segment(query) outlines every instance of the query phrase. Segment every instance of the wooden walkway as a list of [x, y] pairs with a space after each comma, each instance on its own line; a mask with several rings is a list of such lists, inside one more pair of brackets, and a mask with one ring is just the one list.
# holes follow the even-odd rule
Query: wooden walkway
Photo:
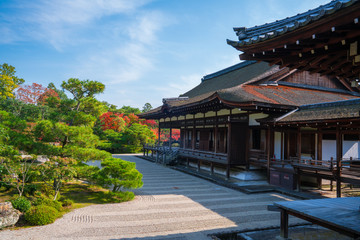
[[281, 210], [281, 237], [288, 238], [288, 216], [289, 214], [321, 226], [325, 227], [356, 239], [360, 237], [360, 197], [351, 197], [349, 198], [321, 199], [286, 202], [276, 202], [273, 204]]
[[337, 195], [339, 197], [341, 197], [341, 183], [346, 183], [356, 185], [360, 185], [360, 159], [341, 159], [341, 161], [337, 161], [333, 159], [327, 160], [309, 160], [293, 158], [288, 160], [272, 159], [268, 162], [266, 155], [257, 155], [255, 156], [250, 156], [250, 164], [256, 166], [271, 170], [275, 170], [281, 172], [290, 172], [295, 175], [297, 175], [298, 186], [300, 186], [301, 176], [309, 176], [328, 180], [332, 181], [336, 181]]

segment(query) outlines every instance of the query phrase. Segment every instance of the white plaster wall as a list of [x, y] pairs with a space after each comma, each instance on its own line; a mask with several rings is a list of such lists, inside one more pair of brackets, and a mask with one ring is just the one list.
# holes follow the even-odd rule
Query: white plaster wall
[[[231, 170], [230, 175], [232, 177], [240, 180], [247, 181], [253, 181], [266, 180], [266, 176], [264, 176], [261, 172], [255, 171], [247, 171], [243, 170], [235, 171]], [[214, 167], [214, 173], [221, 175], [226, 176], [226, 169], [224, 168], [218, 167]], [[210, 172], [211, 172], [211, 168], [207, 166], [201, 165], [200, 169], [203, 170]], [[197, 164], [195, 163], [190, 163], [189, 166], [197, 169]]]
[[349, 159], [350, 157], [355, 158], [359, 158], [359, 148], [360, 146], [359, 141], [343, 141], [343, 158], [347, 158]]
[[274, 154], [276, 159], [281, 159], [281, 132], [275, 132], [274, 135]]
[[323, 160], [330, 160], [332, 156], [335, 160], [336, 158], [336, 140], [323, 140], [322, 143], [322, 156]]
[[[351, 157], [354, 158], [359, 158], [360, 156], [360, 142], [358, 141], [343, 141], [343, 150], [342, 154], [343, 158], [348, 159]], [[323, 140], [322, 143], [322, 154], [323, 160], [329, 160], [332, 156], [335, 160], [336, 158], [336, 140]]]
[[269, 114], [258, 113], [256, 114], [250, 114], [249, 117], [249, 126], [257, 126], [261, 124], [255, 120], [257, 119], [261, 119], [269, 116], [267, 115]]

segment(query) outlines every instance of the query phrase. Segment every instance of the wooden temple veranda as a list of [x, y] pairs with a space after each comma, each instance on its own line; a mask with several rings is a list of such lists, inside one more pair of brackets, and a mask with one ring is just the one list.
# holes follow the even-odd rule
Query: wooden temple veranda
[[[239, 40], [235, 41], [228, 40], [228, 44], [241, 51], [240, 58], [244, 62], [203, 77], [199, 85], [178, 97], [163, 99], [163, 105], [140, 115], [140, 117], [159, 120], [159, 128], [180, 129], [181, 137], [177, 155], [184, 163], [195, 162], [199, 169], [202, 164], [209, 165], [212, 173], [215, 166], [220, 165], [226, 168], [226, 174], [229, 178], [231, 167], [240, 166], [246, 169], [257, 167], [266, 169], [269, 182], [278, 185], [292, 189], [299, 188], [303, 179], [311, 179], [321, 185], [321, 180], [326, 179], [337, 183], [337, 195], [341, 197], [341, 183], [360, 185], [360, 95], [359, 91], [360, 57], [360, 29], [358, 17], [360, 16], [360, 2], [356, 0], [337, 0], [304, 13], [271, 23], [250, 28], [234, 28]], [[157, 148], [149, 147], [152, 151]]]

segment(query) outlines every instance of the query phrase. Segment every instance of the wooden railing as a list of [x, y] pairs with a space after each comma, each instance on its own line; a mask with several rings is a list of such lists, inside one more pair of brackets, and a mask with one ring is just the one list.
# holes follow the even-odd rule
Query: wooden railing
[[[297, 157], [291, 157], [288, 159], [280, 159], [270, 158], [270, 168], [282, 168], [287, 167], [300, 168], [306, 170], [322, 171], [326, 171], [335, 175], [354, 177], [360, 178], [360, 159], [350, 158], [344, 158], [339, 161], [339, 167], [337, 160], [333, 158], [326, 160], [317, 160], [305, 158], [300, 159]], [[249, 155], [249, 160], [250, 164], [266, 168], [267, 166], [267, 156], [265, 152], [261, 151], [254, 150], [250, 150]]]
[[256, 150], [250, 150], [249, 153], [249, 160], [250, 164], [261, 167], [267, 167], [267, 156], [264, 151]]
[[167, 146], [161, 146], [147, 144], [143, 146], [143, 155], [144, 157], [152, 160], [158, 163], [167, 164], [176, 164], [176, 162], [178, 155], [178, 147], [173, 147], [171, 148]]
[[224, 164], [228, 163], [227, 162], [227, 154], [221, 153], [217, 153], [205, 151], [194, 150], [190, 149], [186, 149], [180, 148], [179, 151], [179, 156], [182, 157], [189, 158], [206, 161], [210, 162], [214, 162]]
[[341, 167], [342, 177], [356, 178], [357, 179], [360, 181], [360, 159], [351, 158], [349, 159], [343, 159], [341, 162]]

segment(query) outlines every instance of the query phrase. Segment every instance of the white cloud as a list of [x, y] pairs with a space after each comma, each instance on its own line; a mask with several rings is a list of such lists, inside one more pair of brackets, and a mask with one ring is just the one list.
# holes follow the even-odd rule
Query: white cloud
[[114, 16], [125, 16], [136, 11], [151, 0], [90, 0], [51, 0], [27, 1], [18, 1], [9, 3], [9, 8], [14, 10], [17, 14], [4, 12], [0, 16], [0, 21], [8, 23], [4, 28], [4, 23], [0, 31], [3, 36], [5, 32], [9, 36], [11, 31], [12, 38], [7, 38], [7, 40], [2, 42], [16, 41], [20, 40], [27, 41], [35, 40], [49, 43], [58, 50], [60, 50], [69, 45], [75, 45], [83, 40], [84, 36], [81, 35], [85, 29], [90, 29], [98, 25], [102, 18]]
[[167, 18], [163, 13], [155, 11], [138, 11], [133, 18], [127, 22], [131, 23], [127, 25], [122, 22], [117, 22], [110, 26], [107, 26], [108, 30], [104, 31], [105, 35], [98, 39], [97, 43], [100, 47], [88, 50], [78, 61], [76, 68], [76, 73], [84, 78], [89, 78], [89, 76], [105, 83], [105, 84], [114, 86], [126, 82], [136, 81], [145, 76], [145, 74], [154, 69], [154, 62], [156, 62], [157, 53], [156, 46], [159, 44], [157, 35], [168, 23]]
[[146, 45], [149, 45], [158, 39], [157, 38], [156, 33], [164, 27], [168, 25], [168, 19], [165, 18], [164, 15], [159, 12], [153, 11], [151, 12], [147, 12], [142, 15], [137, 17], [135, 23], [132, 24], [128, 29], [129, 35], [131, 39], [137, 41]]

